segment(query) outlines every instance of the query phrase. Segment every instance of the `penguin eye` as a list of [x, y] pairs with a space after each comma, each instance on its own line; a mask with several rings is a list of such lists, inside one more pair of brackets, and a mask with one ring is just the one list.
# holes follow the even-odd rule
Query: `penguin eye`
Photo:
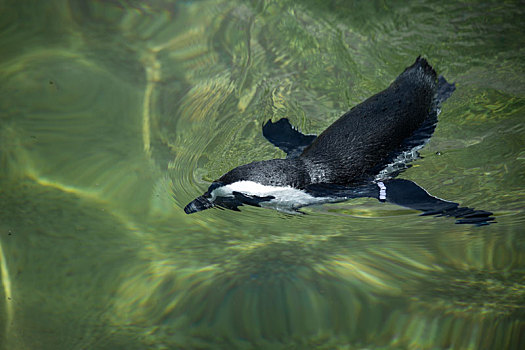
[[211, 197], [211, 192], [217, 188], [223, 186], [223, 183], [221, 182], [213, 182], [209, 187], [207, 191], [203, 196], [208, 198]]

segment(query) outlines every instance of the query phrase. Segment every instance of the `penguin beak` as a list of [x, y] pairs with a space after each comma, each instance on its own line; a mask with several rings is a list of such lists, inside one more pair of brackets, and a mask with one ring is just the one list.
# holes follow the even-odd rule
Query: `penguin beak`
[[214, 204], [208, 200], [208, 199], [203, 196], [200, 196], [185, 206], [184, 210], [186, 214], [190, 214], [208, 209], [214, 206]]

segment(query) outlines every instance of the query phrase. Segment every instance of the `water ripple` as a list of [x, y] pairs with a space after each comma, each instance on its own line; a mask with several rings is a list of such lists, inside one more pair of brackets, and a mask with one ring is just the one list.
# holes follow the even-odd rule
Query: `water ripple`
[[[350, 347], [382, 348], [517, 347], [519, 330], [523, 327], [523, 170], [523, 62], [520, 45], [522, 8], [511, 3], [500, 4], [417, 1], [407, 3], [288, 1], [241, 2], [233, 1], [52, 1], [45, 10], [40, 6], [5, 5], [0, 12], [0, 39], [6, 52], [0, 59], [0, 202], [3, 286], [3, 295], [16, 301], [7, 311], [12, 322], [6, 334], [13, 344], [26, 347], [41, 339], [45, 348], [99, 347], [196, 348], [325, 348]], [[497, 213], [498, 224], [483, 228], [456, 226], [450, 218], [420, 217], [413, 211], [366, 199], [304, 209], [305, 215], [289, 215], [267, 209], [243, 207], [241, 213], [214, 209], [187, 217], [181, 209], [220, 176], [240, 164], [285, 156], [261, 136], [262, 123], [286, 117], [304, 133], [319, 133], [345, 111], [385, 87], [420, 53], [427, 57], [441, 74], [456, 82], [458, 89], [444, 107], [434, 136], [412, 168], [402, 174], [438, 196]], [[45, 324], [51, 317], [64, 336], [61, 344], [51, 338]], [[20, 333], [35, 337], [17, 343]]]

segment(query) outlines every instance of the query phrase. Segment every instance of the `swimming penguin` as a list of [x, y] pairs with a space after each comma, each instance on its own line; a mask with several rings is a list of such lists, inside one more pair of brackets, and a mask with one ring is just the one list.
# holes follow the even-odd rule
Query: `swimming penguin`
[[438, 77], [435, 71], [424, 58], [418, 57], [415, 62], [401, 73], [389, 87], [364, 101], [343, 115], [318, 136], [301, 134], [284, 118], [274, 123], [270, 120], [263, 125], [263, 136], [287, 154], [286, 158], [254, 162], [234, 168], [211, 184], [206, 192], [187, 205], [183, 210], [188, 214], [215, 207], [239, 211], [238, 207], [244, 205], [273, 208], [285, 212], [295, 212], [302, 207], [316, 204], [340, 202], [353, 198], [370, 197], [421, 211], [426, 215], [452, 216], [459, 219], [455, 222], [482, 225], [494, 220], [490, 212], [461, 207], [456, 203], [440, 199], [431, 195], [412, 181], [394, 178], [401, 172], [409, 167], [409, 162], [419, 157], [417, 152], [428, 142], [435, 128], [441, 104], [455, 91], [455, 85], [447, 82], [443, 76]]

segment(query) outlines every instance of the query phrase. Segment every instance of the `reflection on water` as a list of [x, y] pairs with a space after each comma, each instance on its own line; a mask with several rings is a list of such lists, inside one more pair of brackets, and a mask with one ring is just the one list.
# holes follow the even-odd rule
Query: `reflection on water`
[[[523, 205], [524, 69], [520, 21], [524, 11], [518, 4], [466, 4], [420, 1], [414, 3], [281, 1], [53, 1], [41, 2], [0, 1], [0, 79], [0, 274], [1, 278], [0, 349], [289, 348], [311, 349], [406, 348], [522, 348], [525, 324], [524, 225]], [[256, 160], [280, 157], [284, 154], [263, 139], [260, 128], [266, 120], [286, 117], [306, 133], [318, 133], [352, 106], [388, 85], [418, 54], [424, 54], [438, 70], [459, 86], [444, 106], [435, 135], [423, 151], [424, 158], [403, 174], [438, 196], [495, 212], [498, 224], [480, 228], [459, 226], [446, 218], [419, 217], [412, 211], [365, 199], [304, 209], [307, 215], [292, 216], [269, 210], [244, 207], [242, 213], [214, 210], [186, 217], [182, 206], [206, 189], [209, 182], [236, 166]]]

